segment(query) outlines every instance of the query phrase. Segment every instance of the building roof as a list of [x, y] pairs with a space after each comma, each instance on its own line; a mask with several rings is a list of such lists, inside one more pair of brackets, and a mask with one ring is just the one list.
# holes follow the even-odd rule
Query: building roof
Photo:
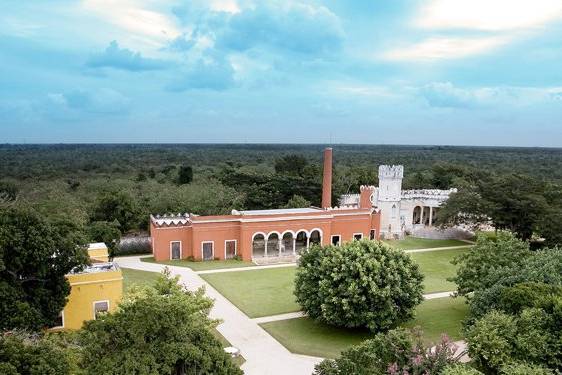
[[102, 242], [97, 242], [99, 243], [90, 243], [88, 249], [89, 250], [107, 249], [106, 244]]
[[233, 210], [232, 214], [235, 215], [237, 214], [242, 215], [267, 215], [290, 214], [314, 213], [316, 213], [323, 210], [319, 208], [313, 207], [307, 208], [293, 208], [281, 209], [259, 210], [249, 210], [239, 211]]
[[88, 266], [82, 270], [80, 271], [76, 271], [72, 270], [70, 274], [87, 274], [105, 272], [118, 270], [119, 268], [117, 264], [112, 262], [107, 262], [105, 263], [94, 263], [90, 266]]

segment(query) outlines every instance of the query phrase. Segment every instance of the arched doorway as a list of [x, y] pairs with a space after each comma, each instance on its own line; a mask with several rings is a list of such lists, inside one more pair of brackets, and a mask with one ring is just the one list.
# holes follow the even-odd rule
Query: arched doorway
[[278, 234], [274, 232], [268, 235], [268, 238], [266, 246], [266, 256], [271, 257], [278, 257], [279, 255], [279, 247], [280, 243], [279, 234]]
[[421, 224], [421, 213], [422, 211], [420, 206], [416, 206], [413, 211], [413, 224]]
[[252, 257], [264, 257], [265, 255], [265, 237], [263, 234], [259, 233], [258, 234], [254, 234], [252, 241]]
[[315, 245], [320, 245], [321, 243], [321, 232], [318, 230], [313, 230], [310, 235], [310, 242], [309, 240], [310, 245], [314, 244]]
[[301, 231], [297, 233], [295, 244], [295, 251], [298, 255], [304, 248], [305, 250], [308, 246], [308, 235], [306, 231]]
[[290, 255], [294, 253], [295, 238], [294, 237], [293, 233], [289, 232], [287, 232], [283, 234], [282, 238], [282, 242], [280, 250], [280, 254], [283, 255]]

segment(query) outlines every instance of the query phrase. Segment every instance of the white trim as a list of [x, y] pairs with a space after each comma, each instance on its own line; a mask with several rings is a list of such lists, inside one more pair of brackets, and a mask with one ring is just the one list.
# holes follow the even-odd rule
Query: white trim
[[224, 247], [224, 257], [225, 261], [227, 259], [226, 252], [227, 248], [226, 243], [229, 242], [233, 242], [235, 243], [234, 252], [234, 256], [238, 255], [237, 254], [238, 247], [237, 245], [237, 241], [236, 239], [233, 239], [229, 240], [225, 240]]
[[210, 260], [214, 260], [215, 256], [215, 250], [214, 241], [202, 241], [201, 244], [201, 258], [204, 262], [205, 260], [203, 250], [204, 244], [209, 243], [213, 244], [212, 245], [212, 256]]
[[363, 237], [363, 233], [353, 233], [353, 237], [352, 240], [357, 240], [355, 237], [356, 235], [360, 235], [361, 237], [359, 240], [362, 240], [364, 236]]
[[179, 259], [182, 259], [183, 257], [182, 241], [180, 240], [172, 240], [174, 241], [170, 241], [169, 250], [170, 254], [169, 258], [170, 260], [174, 260], [173, 256], [172, 255], [172, 244], [175, 243], [179, 242], [180, 246], [180, 254]]
[[320, 235], [320, 246], [322, 246], [322, 241], [324, 237], [323, 235], [323, 231], [319, 228], [315, 228], [311, 230], [310, 231], [309, 237], [310, 236], [311, 238], [311, 236], [314, 231], [318, 231]]
[[258, 235], [262, 235], [264, 238], [264, 240], [267, 240], [267, 237], [265, 233], [263, 232], [255, 232], [252, 237], [252, 242], [256, 241], [255, 240], [255, 237]]
[[268, 237], [272, 234], [277, 234], [279, 240], [280, 239], [282, 238], [281, 234], [277, 231], [272, 231], [268, 233], [267, 236], [266, 240], [270, 238]]
[[[330, 240], [330, 245], [339, 246], [341, 245], [342, 240], [342, 236], [339, 234], [334, 234], [336, 235], [331, 235]], [[334, 237], [339, 237], [339, 239], [338, 244], [334, 245], [333, 240]]]
[[285, 235], [285, 234], [289, 233], [291, 234], [293, 238], [297, 236], [296, 235], [294, 231], [291, 230], [287, 230], [283, 232], [281, 236], [281, 240]]
[[305, 229], [301, 229], [297, 231], [296, 230], [295, 237], [297, 237], [299, 233], [304, 232], [305, 232], [307, 238], [311, 237], [310, 236], [310, 232]]
[[110, 310], [110, 301], [108, 300], [96, 300], [98, 301], [93, 301], [92, 305], [93, 311], [93, 319], [96, 319], [96, 308], [95, 310], [96, 303], [100, 303], [105, 302], [107, 303], [107, 312], [111, 311]]

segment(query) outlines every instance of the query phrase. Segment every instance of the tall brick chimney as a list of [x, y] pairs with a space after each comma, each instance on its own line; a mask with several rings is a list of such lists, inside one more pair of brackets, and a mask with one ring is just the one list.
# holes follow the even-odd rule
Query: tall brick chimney
[[326, 209], [332, 207], [331, 201], [332, 189], [332, 148], [325, 148], [323, 156], [323, 174], [322, 197], [322, 208]]

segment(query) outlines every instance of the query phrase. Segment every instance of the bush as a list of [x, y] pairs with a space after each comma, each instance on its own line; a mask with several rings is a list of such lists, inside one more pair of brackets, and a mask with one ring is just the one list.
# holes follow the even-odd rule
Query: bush
[[483, 373], [469, 366], [460, 364], [454, 364], [456, 365], [449, 366], [444, 369], [441, 373], [440, 375], [484, 375]]
[[403, 251], [394, 249], [384, 243], [376, 241], [362, 240], [347, 243], [340, 247], [328, 246], [324, 247], [314, 246], [302, 253], [296, 273], [295, 290], [296, 300], [310, 317], [331, 325], [345, 327], [366, 327], [373, 331], [387, 330], [413, 317], [415, 307], [423, 301], [423, 277], [417, 264]]
[[554, 375], [554, 373], [550, 370], [540, 366], [524, 363], [514, 363], [516, 364], [511, 364], [503, 367], [500, 373], [502, 375]]
[[445, 336], [433, 351], [424, 345], [419, 331], [410, 331], [400, 328], [376, 335], [373, 339], [367, 340], [343, 352], [337, 360], [325, 360], [316, 366], [314, 375], [345, 375], [349, 374], [358, 375], [385, 374], [395, 375], [410, 374], [438, 374], [445, 368], [457, 362], [457, 358], [454, 355], [456, 348]]

